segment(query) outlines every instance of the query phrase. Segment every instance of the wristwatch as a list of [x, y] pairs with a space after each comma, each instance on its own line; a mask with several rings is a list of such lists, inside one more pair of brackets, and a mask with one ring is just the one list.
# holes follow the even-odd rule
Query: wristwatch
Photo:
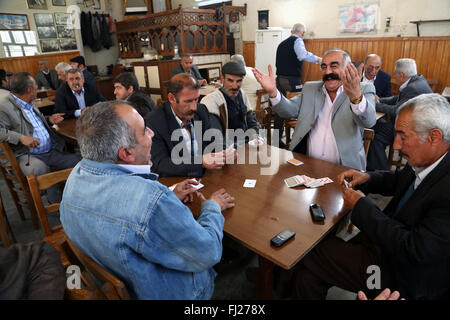
[[354, 104], [358, 104], [362, 101], [363, 97], [363, 94], [360, 94], [362, 95], [358, 98], [354, 100], [350, 100], [351, 103]]

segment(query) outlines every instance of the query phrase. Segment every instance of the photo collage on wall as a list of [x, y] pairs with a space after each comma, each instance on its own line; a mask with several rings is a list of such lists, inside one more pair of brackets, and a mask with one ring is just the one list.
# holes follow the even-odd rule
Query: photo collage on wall
[[71, 27], [70, 18], [71, 20], [71, 13], [34, 13], [35, 22], [40, 43], [42, 53], [58, 51], [77, 50], [77, 46], [74, 31]]

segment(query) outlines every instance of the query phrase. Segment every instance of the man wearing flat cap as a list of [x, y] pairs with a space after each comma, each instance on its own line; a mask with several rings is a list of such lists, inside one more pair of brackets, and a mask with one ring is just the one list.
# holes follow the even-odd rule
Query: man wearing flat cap
[[76, 68], [81, 70], [84, 78], [84, 81], [92, 86], [98, 87], [96, 82], [95, 77], [91, 72], [89, 72], [86, 66], [84, 57], [82, 56], [76, 56], [70, 60], [72, 68]]
[[241, 64], [232, 60], [222, 67], [221, 81], [224, 85], [204, 97], [201, 101], [207, 108], [211, 116], [211, 126], [222, 131], [225, 138], [227, 129], [237, 130], [241, 128], [244, 132], [250, 129], [254, 129], [257, 134], [261, 126], [257, 120], [254, 112], [251, 112], [251, 104], [245, 92], [241, 89], [242, 81], [246, 73], [245, 67]]

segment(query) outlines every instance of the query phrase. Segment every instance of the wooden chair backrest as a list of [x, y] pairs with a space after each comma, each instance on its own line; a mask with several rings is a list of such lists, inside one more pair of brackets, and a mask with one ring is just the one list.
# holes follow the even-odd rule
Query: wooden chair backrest
[[[103, 268], [96, 262], [77, 247], [74, 243], [67, 239], [67, 242], [71, 250], [81, 264], [85, 269], [87, 271], [93, 275], [96, 279], [102, 283], [101, 291], [107, 299], [114, 300], [129, 300], [130, 298], [129, 294], [123, 282]], [[96, 286], [96, 284], [91, 282], [92, 279], [87, 281], [90, 282], [90, 287]]]
[[432, 90], [434, 94], [435, 93], [440, 93], [437, 91], [439, 87], [439, 79], [429, 78], [431, 79], [426, 79], [428, 84]]
[[302, 93], [300, 92], [294, 92], [286, 91], [285, 97], [288, 99], [290, 99]]
[[41, 223], [43, 231], [45, 236], [49, 236], [61, 230], [61, 225], [52, 228], [49, 224], [47, 214], [58, 211], [60, 206], [60, 203], [55, 203], [45, 206], [44, 205], [39, 191], [45, 190], [54, 185], [62, 182], [66, 181], [72, 170], [72, 168], [57, 171], [38, 176], [37, 177], [32, 174], [28, 174], [27, 178], [34, 205], [38, 214], [39, 219]]
[[[11, 148], [7, 142], [0, 142], [0, 170], [10, 191], [16, 206], [23, 221], [24, 217], [22, 207], [25, 207], [29, 209], [34, 226], [38, 229], [38, 223], [37, 214], [32, 199], [27, 181]], [[19, 194], [23, 195], [25, 201], [23, 201], [19, 198]]]
[[370, 145], [374, 137], [374, 130], [372, 129], [364, 128], [363, 137], [363, 142], [366, 158], [367, 158], [368, 153]]
[[7, 248], [12, 244], [12, 242], [9, 235], [10, 228], [5, 211], [2, 200], [1, 193], [0, 195], [0, 238], [2, 241], [4, 247]]
[[[268, 107], [269, 104], [267, 103], [269, 102], [267, 93], [264, 89], [260, 89], [256, 91], [256, 93], [257, 97], [255, 109], [256, 111], [263, 110], [263, 109]], [[267, 106], [264, 105], [268, 104], [267, 105]]]

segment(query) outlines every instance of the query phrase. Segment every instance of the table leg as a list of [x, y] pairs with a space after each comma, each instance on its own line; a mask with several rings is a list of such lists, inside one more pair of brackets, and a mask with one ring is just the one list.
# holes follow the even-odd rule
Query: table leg
[[273, 283], [273, 270], [274, 264], [270, 261], [259, 255], [259, 270], [258, 293], [260, 299], [272, 299]]

